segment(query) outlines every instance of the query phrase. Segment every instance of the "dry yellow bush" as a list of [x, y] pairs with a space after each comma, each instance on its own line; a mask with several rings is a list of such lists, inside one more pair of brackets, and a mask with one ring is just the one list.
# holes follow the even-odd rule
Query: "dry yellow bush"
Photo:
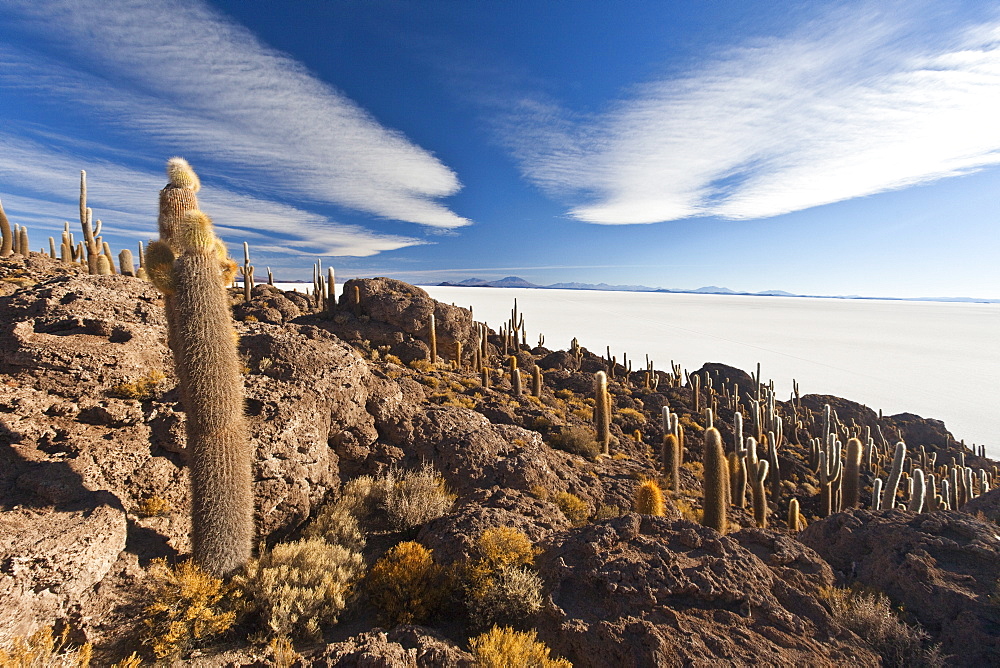
[[67, 642], [68, 628], [58, 637], [54, 636], [52, 627], [44, 627], [26, 638], [16, 637], [7, 650], [0, 648], [0, 668], [86, 668], [91, 664], [92, 645], [88, 643], [78, 648], [70, 648]]
[[411, 540], [396, 545], [371, 568], [366, 581], [366, 589], [373, 605], [377, 607], [384, 622], [390, 624], [407, 624], [420, 623], [428, 619], [451, 594], [443, 569], [433, 562], [431, 551]]
[[191, 561], [183, 562], [172, 568], [162, 559], [151, 561], [148, 573], [152, 581], [149, 595], [151, 602], [146, 608], [144, 642], [158, 659], [177, 657], [198, 641], [223, 633], [231, 627], [235, 620], [241, 603], [240, 594], [236, 589], [202, 570]]
[[590, 514], [590, 510], [587, 503], [572, 493], [566, 492], [560, 492], [554, 497], [554, 501], [566, 517], [576, 526], [580, 525], [586, 522]]
[[435, 370], [435, 365], [427, 360], [418, 359], [410, 361], [408, 365], [413, 370], [425, 373]]
[[474, 545], [473, 554], [474, 559], [488, 572], [494, 572], [505, 567], [514, 567], [532, 564], [538, 552], [533, 546], [529, 538], [521, 531], [513, 527], [497, 527], [484, 530]]
[[478, 668], [510, 668], [516, 666], [520, 668], [572, 668], [572, 664], [564, 659], [554, 659], [550, 657], [550, 649], [538, 639], [535, 631], [515, 631], [509, 627], [495, 628], [471, 640], [470, 646]]
[[360, 553], [339, 545], [333, 545], [320, 538], [305, 538], [298, 541], [278, 544], [247, 565], [245, 572], [233, 580], [250, 595], [254, 608], [260, 611], [269, 632], [278, 636], [319, 637], [321, 624], [333, 624], [345, 606], [349, 591], [362, 572], [364, 564]]
[[302, 657], [296, 652], [290, 639], [286, 636], [274, 637], [269, 643], [268, 649], [273, 665], [277, 668], [289, 668]]

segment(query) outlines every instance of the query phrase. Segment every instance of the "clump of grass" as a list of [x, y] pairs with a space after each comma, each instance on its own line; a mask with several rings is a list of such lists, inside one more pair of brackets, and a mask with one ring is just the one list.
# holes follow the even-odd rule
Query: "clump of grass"
[[153, 399], [159, 386], [166, 377], [162, 371], [154, 369], [149, 372], [144, 376], [132, 382], [122, 383], [111, 387], [109, 392], [112, 396], [123, 399], [130, 399], [144, 401]]
[[87, 643], [77, 648], [71, 647], [67, 640], [69, 628], [65, 628], [59, 636], [55, 636], [51, 627], [44, 627], [26, 638], [18, 637], [13, 640], [8, 649], [0, 648], [0, 668], [87, 668], [90, 664], [92, 652], [92, 645]]
[[489, 631], [472, 639], [470, 645], [477, 666], [481, 668], [510, 668], [514, 666], [520, 666], [536, 668], [573, 668], [568, 660], [550, 657], [550, 649], [538, 639], [535, 631], [516, 631], [509, 627], [495, 627]]
[[409, 362], [407, 366], [416, 371], [423, 373], [427, 373], [435, 370], [435, 365], [428, 360], [416, 359]]
[[237, 588], [207, 573], [191, 561], [185, 561], [172, 568], [162, 558], [151, 562], [148, 574], [151, 579], [149, 596], [151, 603], [146, 606], [143, 640], [157, 659], [172, 659], [178, 657], [197, 643], [227, 631], [233, 624], [242, 606], [241, 595]]
[[870, 593], [838, 588], [827, 588], [821, 591], [821, 597], [827, 601], [834, 619], [866, 641], [881, 656], [884, 666], [895, 668], [936, 668], [946, 665], [937, 645], [926, 649], [924, 645], [929, 636], [921, 627], [909, 625], [899, 619], [892, 608], [888, 597], [880, 593]]
[[405, 529], [419, 526], [446, 513], [453, 505], [455, 497], [447, 491], [442, 477], [430, 464], [426, 463], [413, 472], [392, 468], [375, 480], [372, 489], [377, 501], [377, 505], [385, 514], [390, 524], [397, 529]]
[[170, 504], [168, 500], [156, 495], [152, 495], [143, 499], [137, 504], [136, 511], [140, 516], [147, 517], [155, 517], [165, 515], [170, 512]]

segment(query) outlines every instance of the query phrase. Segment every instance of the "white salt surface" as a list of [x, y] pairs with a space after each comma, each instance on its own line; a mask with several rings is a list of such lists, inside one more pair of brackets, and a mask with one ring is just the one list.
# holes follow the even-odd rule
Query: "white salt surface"
[[530, 344], [537, 343], [539, 332], [544, 333], [547, 349], [567, 349], [574, 335], [590, 351], [603, 356], [608, 344], [619, 361], [625, 351], [636, 369], [643, 367], [648, 353], [657, 369], [668, 370], [671, 359], [692, 372], [706, 362], [718, 362], [752, 372], [760, 361], [764, 379], [773, 379], [780, 399], [790, 396], [793, 377], [798, 380], [801, 394], [831, 394], [859, 402], [889, 415], [904, 412], [942, 420], [959, 441], [986, 445], [993, 457], [1000, 453], [1000, 304], [985, 304], [617, 292], [422, 286], [434, 299], [474, 309], [474, 317], [496, 329], [508, 319], [515, 298], [524, 317]]

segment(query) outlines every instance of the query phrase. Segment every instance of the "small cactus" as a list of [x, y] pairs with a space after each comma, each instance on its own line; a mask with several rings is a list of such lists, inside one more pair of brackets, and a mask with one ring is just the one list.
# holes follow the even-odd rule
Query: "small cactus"
[[789, 504], [787, 524], [789, 532], [793, 534], [798, 533], [800, 522], [799, 503], [796, 498], [792, 498]]
[[[429, 316], [429, 335], [430, 357], [430, 361], [433, 365], [437, 363], [437, 342], [435, 316], [433, 312]], [[354, 287], [357, 291], [357, 286]]]
[[634, 508], [635, 512], [642, 514], [658, 516], [663, 516], [665, 509], [665, 503], [661, 488], [654, 480], [648, 479], [641, 482], [636, 489], [634, 499]]
[[542, 395], [543, 379], [540, 367], [536, 364], [533, 368], [532, 373], [532, 395], [540, 399]]

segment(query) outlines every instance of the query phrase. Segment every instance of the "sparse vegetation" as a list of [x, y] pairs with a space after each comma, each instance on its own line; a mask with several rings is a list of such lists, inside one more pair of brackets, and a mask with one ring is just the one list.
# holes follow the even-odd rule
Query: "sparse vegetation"
[[570, 453], [582, 456], [593, 462], [601, 453], [601, 447], [591, 430], [578, 426], [567, 426], [548, 436], [548, 442], [550, 446]]
[[556, 504], [571, 523], [578, 525], [585, 523], [589, 517], [590, 511], [588, 504], [574, 494], [567, 492], [560, 492], [553, 497]]
[[125, 399], [130, 399], [142, 401], [147, 401], [155, 397], [158, 389], [166, 377], [163, 372], [155, 369], [149, 372], [144, 376], [132, 382], [126, 382], [111, 387], [109, 393], [115, 397]]
[[248, 564], [244, 573], [233, 580], [245, 590], [252, 605], [260, 614], [268, 633], [273, 635], [312, 638], [319, 637], [321, 626], [335, 623], [340, 612], [344, 609], [349, 592], [362, 573], [364, 564], [360, 553], [342, 545], [331, 544], [320, 538], [305, 538], [291, 543], [279, 543]]
[[148, 573], [150, 579], [149, 600], [145, 613], [143, 642], [157, 659], [169, 659], [178, 657], [196, 644], [227, 631], [233, 624], [242, 606], [241, 595], [238, 589], [207, 573], [191, 561], [184, 561], [172, 568], [162, 559], [151, 562]]
[[43, 627], [26, 638], [16, 637], [7, 649], [0, 647], [0, 668], [87, 668], [91, 663], [92, 647], [90, 642], [78, 647], [71, 646], [67, 639], [69, 631], [68, 627], [57, 637], [51, 627]]
[[888, 597], [880, 593], [871, 593], [838, 588], [829, 588], [821, 592], [828, 603], [835, 619], [867, 642], [881, 657], [885, 666], [892, 668], [938, 668], [946, 664], [937, 647], [924, 647], [929, 635], [917, 626], [911, 626], [900, 620], [891, 607]]
[[371, 568], [366, 580], [366, 589], [370, 601], [379, 611], [381, 619], [388, 625], [422, 623], [435, 613], [451, 593], [443, 569], [434, 563], [431, 552], [416, 542], [408, 541], [396, 545]]
[[479, 668], [511, 668], [515, 666], [529, 668], [572, 668], [572, 664], [564, 659], [550, 658], [550, 649], [538, 639], [535, 631], [516, 631], [509, 627], [495, 627], [489, 631], [472, 639], [469, 645]]

